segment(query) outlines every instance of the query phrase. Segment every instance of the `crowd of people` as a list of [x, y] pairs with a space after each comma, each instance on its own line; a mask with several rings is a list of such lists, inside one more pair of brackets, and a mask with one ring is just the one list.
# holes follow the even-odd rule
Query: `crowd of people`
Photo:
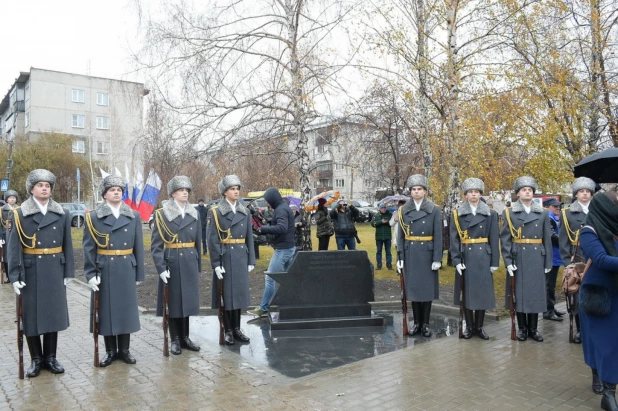
[[[569, 307], [578, 328], [573, 343], [583, 343], [585, 361], [592, 369], [593, 391], [603, 395], [602, 408], [616, 411], [615, 385], [618, 380], [618, 242], [618, 195], [612, 191], [595, 194], [596, 184], [583, 176], [572, 182], [573, 203], [565, 210], [557, 199], [547, 199], [542, 206], [533, 200], [538, 187], [533, 177], [523, 176], [515, 180], [513, 190], [518, 199], [503, 211], [501, 228], [497, 213], [481, 200], [485, 190], [483, 181], [473, 177], [462, 182], [464, 200], [450, 217], [450, 252], [456, 272], [455, 303], [462, 306], [466, 325], [461, 337], [490, 339], [484, 329], [485, 311], [496, 307], [493, 276], [501, 254], [507, 271], [505, 300], [508, 307], [513, 302], [518, 324], [517, 341], [544, 341], [538, 327], [539, 312], [546, 320], [561, 321], [564, 313], [555, 309], [555, 287], [560, 266], [590, 260], [579, 295]], [[176, 176], [167, 183], [168, 201], [155, 212], [150, 251], [158, 274], [157, 315], [167, 314], [172, 354], [180, 355], [183, 350], [201, 350], [190, 338], [189, 318], [199, 314], [199, 274], [202, 269], [201, 255], [210, 252], [210, 262], [213, 273], [212, 306], [217, 309], [223, 296], [225, 345], [251, 342], [240, 328], [241, 311], [249, 307], [249, 274], [255, 267], [254, 239], [267, 235], [274, 250], [267, 272], [285, 272], [302, 244], [304, 222], [297, 208], [286, 203], [276, 187], [267, 189], [264, 198], [273, 211], [269, 222], [247, 209], [239, 199], [242, 183], [236, 175], [227, 175], [218, 185], [222, 200], [207, 210], [201, 198], [197, 207], [190, 206], [191, 181], [186, 176]], [[17, 192], [7, 190], [0, 220], [4, 228], [0, 241], [6, 257], [5, 271], [23, 306], [23, 330], [32, 360], [26, 376], [34, 378], [44, 369], [56, 374], [65, 372], [56, 357], [58, 334], [70, 326], [65, 285], [75, 274], [70, 222], [66, 211], [51, 198], [57, 178], [50, 171], [41, 169], [30, 172], [25, 185], [29, 196], [19, 207]], [[136, 288], [145, 277], [142, 227], [139, 215], [122, 202], [126, 182], [110, 175], [100, 183], [99, 192], [104, 201], [87, 215], [83, 238], [84, 275], [93, 293], [91, 311], [98, 308], [95, 325], [105, 344], [105, 354], [99, 365], [104, 368], [116, 360], [135, 365], [136, 360], [130, 351], [130, 335], [140, 329]], [[408, 334], [430, 337], [429, 321], [433, 300], [439, 299], [439, 270], [442, 264], [443, 219], [440, 209], [427, 197], [429, 186], [426, 176], [411, 175], [406, 182], [411, 198], [401, 203], [393, 214], [382, 206], [374, 217], [377, 270], [382, 268], [384, 250], [386, 268], [393, 269], [392, 241], [396, 249], [396, 269], [403, 278], [403, 287], [412, 307], [414, 324]], [[338, 250], [355, 249], [358, 236], [354, 222], [357, 210], [343, 199], [329, 212], [323, 199], [315, 212], [319, 250], [327, 250], [330, 237], [335, 234]], [[261, 305], [248, 313], [260, 317], [268, 315], [277, 286], [267, 275]]]

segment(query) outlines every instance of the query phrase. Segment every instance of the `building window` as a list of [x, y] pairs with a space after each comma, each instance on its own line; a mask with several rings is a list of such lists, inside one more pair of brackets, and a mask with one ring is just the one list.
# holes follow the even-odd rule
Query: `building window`
[[105, 106], [109, 106], [109, 94], [105, 93], [97, 93], [97, 105]]
[[336, 164], [335, 167], [336, 170], [342, 170], [344, 169], [344, 165], [342, 164]]
[[339, 187], [340, 188], [344, 187], [344, 179], [335, 179], [335, 187]]
[[320, 186], [325, 187], [330, 187], [330, 179], [320, 179]]
[[97, 115], [96, 120], [96, 128], [99, 129], [109, 129], [109, 118], [107, 117], [98, 117]]
[[85, 124], [85, 116], [83, 115], [72, 115], [72, 127], [75, 128], [84, 128]]
[[74, 140], [72, 144], [72, 152], [75, 153], [85, 153], [85, 142], [82, 140]]
[[29, 101], [30, 97], [30, 87], [28, 84], [25, 88], [25, 101]]
[[25, 114], [25, 119], [24, 123], [25, 122], [24, 126], [27, 127], [29, 127], [30, 121], [30, 113], [28, 112], [26, 113]]
[[109, 144], [108, 142], [104, 142], [100, 141], [95, 144], [97, 144], [96, 153], [99, 154], [109, 154]]
[[72, 102], [83, 103], [84, 103], [85, 99], [85, 95], [84, 90], [74, 89], [72, 91]]

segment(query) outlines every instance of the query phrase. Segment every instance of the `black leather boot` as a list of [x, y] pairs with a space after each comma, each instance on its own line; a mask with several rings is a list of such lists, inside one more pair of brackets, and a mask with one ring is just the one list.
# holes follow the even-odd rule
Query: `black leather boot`
[[485, 332], [483, 328], [484, 323], [485, 311], [486, 310], [476, 310], [475, 313], [475, 325], [476, 335], [478, 335], [481, 339], [485, 340], [489, 340], [489, 337]]
[[517, 322], [518, 326], [518, 330], [517, 337], [518, 341], [526, 341], [528, 337], [526, 315], [525, 313], [516, 312]]
[[463, 338], [466, 339], [471, 339], [473, 335], [474, 326], [473, 319], [473, 311], [468, 309], [464, 308], [464, 316], [466, 324], [466, 326], [463, 332]]
[[200, 351], [200, 346], [199, 346], [192, 342], [190, 338], [189, 337], [189, 317], [185, 317], [182, 319], [183, 323], [183, 336], [181, 339], [181, 348], [187, 349], [191, 351]]
[[64, 369], [60, 363], [56, 359], [58, 333], [55, 332], [43, 334], [43, 353], [44, 357], [43, 368], [47, 369], [54, 374], [59, 374], [64, 373]]
[[414, 323], [413, 328], [409, 330], [408, 335], [413, 336], [417, 335], [421, 332], [422, 320], [422, 303], [418, 302], [412, 302], [413, 319]]
[[538, 325], [538, 314], [528, 314], [528, 336], [532, 338], [534, 340], [538, 342], [543, 342], [544, 340], [542, 336], [538, 331], [537, 329]]
[[616, 384], [607, 383], [602, 381], [603, 387], [603, 397], [601, 403], [601, 409], [608, 411], [618, 411], [618, 405], [615, 398]]
[[31, 366], [27, 369], [26, 375], [28, 378], [32, 378], [37, 377], [40, 373], [42, 367], [43, 361], [43, 357], [41, 344], [41, 340], [39, 336], [35, 336], [31, 337], [26, 337], [27, 344], [29, 349], [31, 360]]
[[603, 391], [603, 385], [598, 375], [597, 369], [592, 369], [592, 391], [596, 394], [602, 395]]
[[105, 355], [99, 363], [99, 367], [105, 367], [109, 365], [118, 358], [117, 351], [117, 347], [116, 336], [104, 336], [104, 341], [106, 349]]
[[169, 318], [169, 328], [171, 344], [170, 348], [170, 352], [174, 355], [180, 355], [182, 352], [180, 341], [180, 329], [182, 325], [182, 318]]
[[242, 310], [238, 309], [236, 310], [232, 310], [231, 315], [234, 319], [233, 330], [233, 335], [234, 339], [239, 341], [243, 343], [248, 343], [250, 342], [250, 338], [246, 336], [240, 328], [240, 321], [241, 311]]
[[430, 301], [428, 302], [423, 302], [422, 314], [423, 318], [423, 322], [422, 335], [427, 338], [431, 337], [432, 334], [429, 328], [429, 322], [432, 302]]
[[132, 355], [129, 350], [130, 346], [130, 334], [121, 334], [117, 336], [118, 340], [118, 358], [125, 362], [127, 364], [136, 364], [136, 359]]
[[573, 337], [573, 343], [576, 344], [580, 344], [582, 343], [581, 339], [580, 324], [580, 320], [579, 315], [574, 315], [574, 318], [576, 326], [576, 331]]
[[225, 310], [224, 313], [226, 317], [226, 327], [224, 335], [225, 343], [227, 345], [234, 345], [234, 338], [232, 330], [234, 325], [235, 318], [232, 314], [234, 310]]

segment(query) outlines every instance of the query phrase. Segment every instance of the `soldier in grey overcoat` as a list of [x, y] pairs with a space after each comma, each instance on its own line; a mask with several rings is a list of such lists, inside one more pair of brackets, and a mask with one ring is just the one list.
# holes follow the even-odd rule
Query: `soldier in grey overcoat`
[[400, 228], [397, 232], [398, 256], [397, 266], [399, 272], [403, 267], [407, 300], [411, 300], [414, 319], [414, 327], [408, 334], [413, 335], [421, 334], [426, 337], [430, 337], [429, 322], [432, 300], [439, 298], [439, 280], [438, 271], [441, 265], [442, 257], [442, 237], [441, 214], [440, 209], [430, 200], [426, 197], [428, 190], [428, 181], [425, 176], [417, 174], [409, 177], [406, 184], [410, 190], [411, 198], [399, 210], [399, 220]]
[[469, 339], [475, 334], [486, 341], [490, 338], [483, 329], [485, 310], [495, 308], [495, 299], [493, 273], [498, 268], [500, 255], [499, 240], [498, 217], [497, 213], [489, 208], [481, 199], [484, 189], [484, 182], [477, 178], [469, 178], [463, 182], [462, 187], [466, 199], [454, 213], [450, 229], [450, 246], [453, 263], [456, 267], [454, 301], [456, 305], [460, 304], [460, 275], [464, 276], [464, 314], [466, 322], [466, 327], [462, 338]]
[[528, 336], [540, 343], [544, 339], [538, 331], [538, 313], [546, 311], [545, 274], [552, 269], [552, 253], [551, 230], [548, 211], [539, 204], [533, 201], [534, 194], [538, 189], [537, 183], [532, 177], [522, 176], [515, 181], [513, 190], [519, 199], [503, 212], [503, 223], [501, 234], [502, 257], [507, 268], [505, 306], [509, 308], [511, 291], [510, 282], [510, 277], [515, 276], [515, 306], [519, 331], [517, 337], [519, 341], [526, 341]]
[[193, 351], [199, 351], [200, 347], [189, 338], [189, 317], [199, 315], [199, 277], [201, 270], [201, 224], [197, 210], [188, 203], [188, 197], [193, 188], [188, 176], [176, 176], [168, 182], [167, 187], [168, 195], [173, 198], [164, 203], [163, 207], [155, 211], [155, 225], [152, 231], [151, 250], [155, 266], [160, 277], [158, 284], [157, 309], [157, 316], [163, 316], [164, 292], [164, 287], [167, 283], [169, 296], [168, 305], [169, 328], [171, 339], [171, 346], [170, 351], [175, 355], [181, 354], [183, 348]]
[[[71, 224], [68, 212], [50, 198], [57, 178], [49, 170], [38, 169], [29, 173], [26, 182], [26, 190], [31, 195], [21, 206], [13, 211], [12, 227], [9, 233], [8, 252], [9, 277], [17, 294], [21, 295], [23, 308], [23, 324], [32, 362], [27, 372], [27, 377], [37, 377], [42, 367], [55, 374], [63, 373], [64, 369], [56, 358], [58, 332], [69, 328], [69, 319], [66, 292], [66, 286], [71, 278], [74, 278], [74, 259], [71, 235]], [[41, 347], [40, 335], [43, 335], [43, 347]]]
[[241, 180], [236, 175], [228, 175], [223, 178], [218, 187], [223, 199], [219, 201], [218, 205], [211, 208], [208, 213], [207, 229], [208, 247], [211, 253], [211, 262], [213, 270], [212, 308], [219, 308], [218, 294], [219, 290], [218, 278], [223, 280], [223, 298], [226, 317], [225, 341], [226, 345], [233, 345], [235, 340], [242, 342], [251, 342], [240, 328], [241, 309], [245, 309], [250, 305], [249, 284], [249, 273], [254, 269], [255, 261], [251, 216], [250, 212], [245, 208], [239, 199]]
[[8, 272], [8, 260], [6, 255], [8, 235], [8, 229], [12, 224], [12, 210], [17, 207], [17, 203], [19, 196], [17, 192], [13, 190], [7, 190], [4, 194], [4, 199], [5, 203], [2, 207], [0, 218], [0, 244], [2, 256], [2, 269], [6, 277], [3, 283], [9, 283]]
[[[595, 191], [596, 185], [592, 179], [585, 177], [579, 177], [573, 183], [571, 187], [573, 196], [576, 200], [568, 207], [562, 209], [562, 222], [559, 232], [559, 244], [561, 257], [565, 267], [574, 262], [585, 262], [583, 255], [583, 251], [577, 247], [579, 240], [579, 233], [585, 224], [589, 204]], [[581, 344], [580, 323], [578, 305], [578, 294], [576, 293], [570, 296], [569, 305], [569, 314], [573, 316], [576, 324], [576, 332], [573, 337], [573, 343], [577, 344]], [[565, 314], [554, 310], [558, 316]]]
[[84, 261], [84, 275], [92, 289], [91, 314], [94, 309], [94, 292], [98, 292], [99, 332], [104, 338], [106, 354], [99, 363], [99, 367], [106, 367], [118, 358], [128, 364], [135, 364], [136, 360], [130, 352], [130, 334], [140, 330], [140, 325], [136, 287], [144, 278], [144, 259], [142, 226], [139, 214], [122, 201], [123, 194], [126, 189], [126, 184], [122, 178], [111, 175], [104, 178], [99, 187], [99, 193], [105, 201], [87, 216], [83, 237]]

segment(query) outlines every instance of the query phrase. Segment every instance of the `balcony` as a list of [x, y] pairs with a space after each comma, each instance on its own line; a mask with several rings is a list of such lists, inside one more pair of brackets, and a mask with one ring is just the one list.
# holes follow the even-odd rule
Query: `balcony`
[[25, 101], [21, 100], [22, 101], [16, 101], [13, 105], [13, 112], [25, 112]]
[[333, 171], [331, 170], [325, 170], [323, 171], [318, 171], [318, 178], [321, 179], [328, 179], [332, 178], [333, 174]]

